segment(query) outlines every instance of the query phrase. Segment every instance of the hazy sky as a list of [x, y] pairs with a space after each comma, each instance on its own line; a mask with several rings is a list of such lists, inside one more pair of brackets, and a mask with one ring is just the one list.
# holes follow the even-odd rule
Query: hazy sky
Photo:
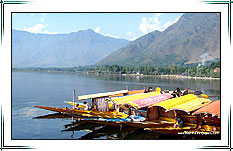
[[180, 13], [12, 13], [12, 29], [22, 30], [34, 33], [57, 34], [75, 32], [79, 30], [93, 29], [95, 31], [103, 35], [108, 36], [119, 38], [125, 38], [123, 39], [133, 40], [143, 35], [155, 30], [163, 31], [168, 27], [177, 21], [182, 14]]

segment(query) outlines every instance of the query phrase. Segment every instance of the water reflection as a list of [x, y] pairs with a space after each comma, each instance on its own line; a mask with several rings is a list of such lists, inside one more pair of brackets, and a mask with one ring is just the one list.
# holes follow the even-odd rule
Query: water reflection
[[[115, 86], [117, 82], [119, 84], [120, 84], [125, 87], [129, 85], [129, 89], [133, 89], [137, 88], [141, 89], [146, 88], [149, 86], [153, 86], [153, 88], [157, 87], [161, 87], [164, 90], [174, 90], [178, 87], [182, 89], [189, 88], [192, 90], [200, 90], [209, 95], [220, 95], [220, 80], [200, 79], [177, 78], [162, 77], [148, 76], [132, 76], [112, 75], [107, 75], [87, 74], [89, 75], [84, 75], [87, 76], [93, 79], [106, 81], [114, 83]], [[104, 82], [103, 85], [109, 86], [107, 82]]]
[[[101, 139], [105, 140], [107, 139], [116, 140], [114, 139], [123, 140], [158, 140], [156, 139], [163, 140], [173, 140], [188, 139], [186, 140], [195, 139], [220, 139], [219, 135], [208, 136], [196, 135], [197, 136], [189, 135], [168, 135], [148, 130], [144, 130], [143, 128], [139, 128], [128, 126], [123, 125], [121, 126], [112, 126], [104, 125], [93, 123], [89, 121], [80, 119], [78, 118], [74, 118], [71, 116], [59, 113], [55, 113], [57, 114], [50, 114], [42, 116], [34, 117], [33, 119], [41, 120], [44, 119], [70, 119], [71, 122], [67, 124], [63, 125], [63, 129], [60, 131], [63, 133], [69, 133], [70, 137], [70, 139], [77, 139], [86, 140]], [[86, 133], [81, 136], [75, 137], [75, 132], [85, 131], [88, 133]]]

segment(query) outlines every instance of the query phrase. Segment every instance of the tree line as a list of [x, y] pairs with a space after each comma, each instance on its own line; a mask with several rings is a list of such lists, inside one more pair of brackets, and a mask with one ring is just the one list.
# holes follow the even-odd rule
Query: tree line
[[207, 66], [205, 65], [188, 65], [184, 66], [172, 64], [166, 67], [155, 67], [151, 65], [139, 66], [125, 66], [111, 65], [97, 66], [87, 70], [90, 72], [104, 73], [115, 74], [137, 74], [142, 75], [140, 74], [147, 75], [181, 75], [190, 76], [195, 77], [193, 76], [202, 77], [220, 77], [220, 61], [216, 61], [218, 62], [214, 62]]
[[[138, 66], [123, 66], [115, 65], [89, 66], [83, 66], [68, 68], [30, 68], [24, 69], [22, 70], [39, 71], [55, 71], [60, 72], [58, 71], [65, 72], [85, 72], [103, 74], [122, 74], [151, 75], [180, 75], [189, 76], [196, 77], [194, 76], [201, 77], [212, 77], [219, 78], [220, 76], [220, 61], [216, 61], [208, 65], [195, 64], [189, 65], [180, 65], [170, 64], [169, 66], [163, 67], [158, 67], [150, 65]], [[20, 70], [18, 69], [12, 69], [15, 70]]]

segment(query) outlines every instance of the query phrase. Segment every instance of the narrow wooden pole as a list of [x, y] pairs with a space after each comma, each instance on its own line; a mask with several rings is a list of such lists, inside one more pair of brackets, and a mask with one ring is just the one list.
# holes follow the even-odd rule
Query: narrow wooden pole
[[[73, 109], [75, 109], [75, 88], [73, 91]], [[74, 122], [74, 117], [72, 115], [72, 122]]]
[[75, 90], [74, 88], [73, 95], [73, 110], [75, 107]]

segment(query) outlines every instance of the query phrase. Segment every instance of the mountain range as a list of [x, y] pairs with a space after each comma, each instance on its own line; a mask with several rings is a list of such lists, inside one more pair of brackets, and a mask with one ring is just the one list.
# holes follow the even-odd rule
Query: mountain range
[[108, 56], [98, 63], [98, 65], [102, 65], [106, 64], [111, 65], [128, 65], [132, 66], [139, 65], [143, 65], [164, 66], [172, 64], [182, 64], [199, 63], [203, 63], [207, 61], [215, 60], [220, 58], [220, 13], [187, 13], [182, 15], [178, 21], [172, 25], [162, 32], [158, 31], [154, 31], [143, 36], [130, 43], [124, 47], [114, 52]]
[[66, 34], [37, 34], [26, 32], [27, 31], [12, 30], [12, 67], [70, 67], [92, 65], [108, 65], [137, 66], [142, 65], [165, 66], [172, 64], [180, 64], [203, 63], [206, 61], [216, 60], [220, 58], [220, 13], [184, 13], [178, 21], [163, 31], [154, 31], [143, 36], [135, 40], [130, 42], [124, 39], [119, 39], [101, 35], [90, 29]]
[[91, 65], [96, 63], [102, 59], [116, 50], [128, 44], [130, 42], [124, 39], [119, 39], [101, 35], [102, 34], [97, 33], [90, 29], [86, 30], [80, 30], [80, 31], [67, 34], [37, 34], [26, 32], [27, 31], [12, 30], [12, 67], [67, 67], [82, 66]]

